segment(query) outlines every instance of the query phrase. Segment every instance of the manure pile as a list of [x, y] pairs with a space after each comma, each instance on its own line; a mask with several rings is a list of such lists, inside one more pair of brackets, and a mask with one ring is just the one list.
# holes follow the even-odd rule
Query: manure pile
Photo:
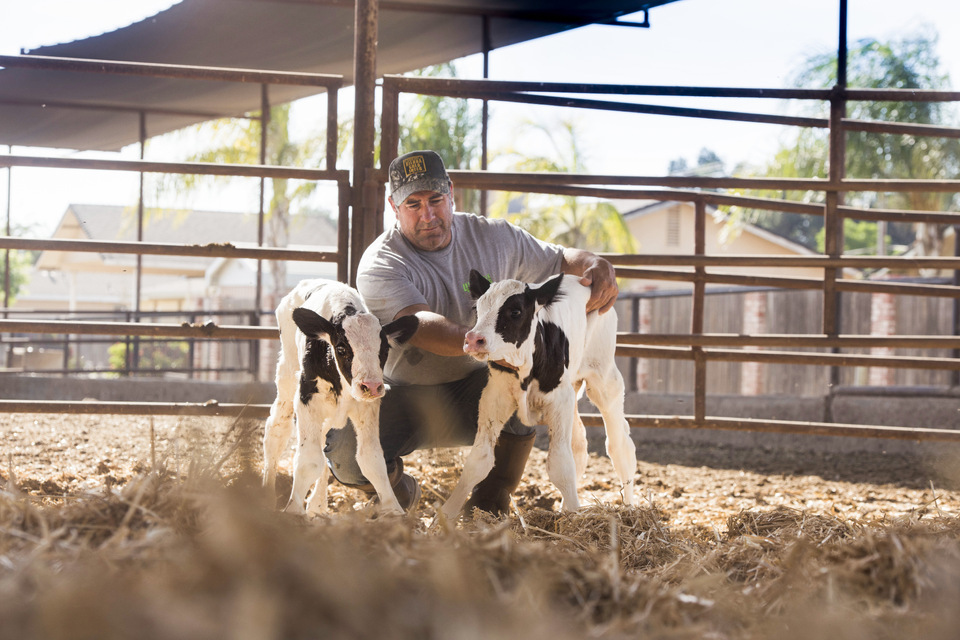
[[[960, 627], [960, 495], [930, 484], [929, 476], [896, 485], [860, 484], [819, 476], [708, 469], [674, 463], [642, 462], [638, 473], [646, 498], [637, 509], [613, 506], [612, 471], [604, 459], [592, 455], [582, 497], [599, 496], [608, 502], [569, 514], [555, 513], [556, 493], [544, 478], [544, 451], [535, 451], [512, 517], [500, 521], [478, 513], [465, 521], [428, 528], [436, 501], [453, 487], [461, 453], [436, 451], [410, 460], [426, 494], [414, 518], [372, 519], [355, 492], [331, 485], [331, 517], [305, 521], [277, 512], [259, 490], [257, 425], [140, 421], [121, 417], [71, 418], [70, 428], [111, 453], [92, 454], [68, 441], [58, 417], [15, 415], [10, 423], [21, 439], [3, 441], [9, 447], [0, 476], [0, 637], [29, 639], [117, 638], [158, 639], [418, 638], [522, 638], [559, 640], [588, 638], [955, 638]], [[137, 456], [121, 460], [108, 435], [113, 428], [129, 432], [125, 443]], [[49, 464], [36, 461], [40, 449], [49, 453]], [[63, 454], [75, 460], [65, 472]], [[44, 441], [53, 426], [57, 441]]]

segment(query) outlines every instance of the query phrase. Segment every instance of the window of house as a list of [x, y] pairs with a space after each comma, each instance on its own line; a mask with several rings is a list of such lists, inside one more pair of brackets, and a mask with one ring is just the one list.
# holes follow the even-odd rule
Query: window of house
[[667, 223], [667, 233], [666, 242], [667, 246], [680, 246], [680, 216], [679, 211], [673, 210], [668, 212]]

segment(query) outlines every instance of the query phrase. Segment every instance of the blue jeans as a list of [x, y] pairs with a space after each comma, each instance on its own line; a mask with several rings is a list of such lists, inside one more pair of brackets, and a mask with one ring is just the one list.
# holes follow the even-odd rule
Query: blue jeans
[[[392, 385], [382, 400], [380, 415], [380, 439], [389, 474], [395, 470], [397, 458], [421, 449], [472, 445], [478, 429], [478, 408], [480, 398], [489, 374], [487, 367], [483, 367], [462, 380], [436, 385]], [[343, 484], [350, 486], [368, 484], [356, 461], [356, 435], [352, 424], [348, 422], [345, 428], [328, 432], [324, 451], [334, 477]], [[503, 429], [517, 435], [528, 435], [534, 431], [533, 427], [523, 425], [514, 413]]]

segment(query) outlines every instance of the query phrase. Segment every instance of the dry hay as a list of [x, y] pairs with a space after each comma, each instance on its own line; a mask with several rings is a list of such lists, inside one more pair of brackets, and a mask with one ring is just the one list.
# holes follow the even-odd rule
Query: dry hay
[[331, 487], [332, 516], [307, 522], [278, 512], [261, 493], [256, 472], [255, 433], [238, 423], [220, 443], [194, 442], [203, 456], [187, 460], [164, 453], [153, 454], [153, 466], [124, 482], [105, 482], [96, 490], [53, 496], [26, 490], [8, 470], [0, 494], [0, 628], [3, 636], [28, 639], [105, 638], [169, 639], [174, 638], [516, 638], [562, 640], [577, 638], [953, 638], [960, 619], [960, 520], [954, 515], [926, 514], [881, 521], [863, 521], [780, 506], [740, 510], [719, 527], [672, 523], [671, 515], [653, 500], [634, 508], [592, 504], [571, 515], [532, 505], [552, 502], [546, 494], [528, 495], [509, 518], [500, 521], [478, 511], [461, 521], [428, 528], [436, 501], [454, 484], [456, 453], [444, 452], [426, 486], [433, 487], [412, 519], [377, 519], [357, 504], [358, 494]]

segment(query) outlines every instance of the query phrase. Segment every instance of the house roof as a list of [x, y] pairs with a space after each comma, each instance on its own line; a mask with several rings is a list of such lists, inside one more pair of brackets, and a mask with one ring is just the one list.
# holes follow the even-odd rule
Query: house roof
[[[318, 73], [342, 75], [348, 85], [354, 73], [354, 1], [343, 0], [184, 0], [148, 19], [102, 35], [28, 51], [32, 55], [58, 57]], [[261, 109], [261, 88], [257, 82], [243, 83], [10, 67], [0, 70], [0, 144], [114, 151], [139, 140], [139, 112], [145, 112], [148, 138], [215, 117], [234, 116]], [[430, 0], [384, 0], [379, 3], [377, 75], [396, 74], [482, 52], [486, 45], [497, 48], [590, 24], [615, 22], [620, 17], [678, 0]], [[271, 104], [279, 104], [325, 91], [324, 87], [277, 84], [268, 87]]]
[[[228, 242], [240, 246], [256, 246], [258, 234], [258, 215], [233, 212], [160, 209], [146, 209], [142, 240], [152, 243], [201, 244]], [[83, 237], [91, 240], [136, 241], [136, 208], [110, 205], [70, 204], [55, 231], [53, 237]], [[335, 246], [337, 241], [337, 226], [323, 215], [309, 214], [291, 215], [288, 246]], [[39, 269], [59, 269], [69, 260], [75, 264], [79, 261], [91, 269], [108, 270], [125, 270], [136, 264], [136, 256], [129, 254], [90, 254], [98, 257], [86, 261], [62, 252], [44, 251], [36, 263]], [[202, 274], [211, 263], [212, 258], [180, 256], [149, 256], [143, 256], [144, 271]]]
[[[623, 200], [614, 204], [625, 221], [631, 218], [641, 217], [655, 214], [661, 211], [680, 204], [686, 204], [692, 208], [691, 204], [673, 201], [634, 200]], [[745, 222], [741, 227], [741, 232], [755, 236], [798, 255], [817, 255], [817, 253], [802, 245], [755, 225]], [[719, 209], [708, 204], [706, 210], [715, 220]]]

